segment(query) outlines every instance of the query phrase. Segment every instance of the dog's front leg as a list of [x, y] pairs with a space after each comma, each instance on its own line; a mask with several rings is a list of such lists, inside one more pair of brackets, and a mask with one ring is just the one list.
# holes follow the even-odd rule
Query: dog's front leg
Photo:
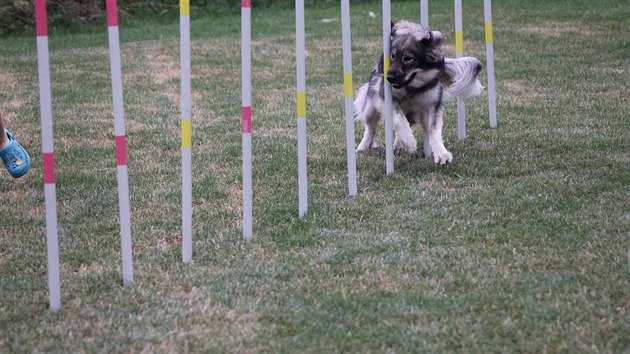
[[376, 132], [376, 129], [380, 120], [380, 113], [374, 109], [373, 109], [368, 112], [363, 114], [363, 119], [364, 132], [363, 137], [356, 150], [356, 152], [360, 152], [365, 151], [371, 148], [378, 148], [378, 144], [374, 140]]
[[393, 110], [392, 114], [394, 131], [396, 136], [394, 142], [394, 149], [401, 149], [411, 154], [415, 154], [417, 151], [417, 142], [414, 136], [409, 122], [398, 104], [393, 104]]
[[452, 162], [453, 156], [444, 146], [442, 135], [443, 123], [443, 107], [435, 108], [431, 106], [423, 116], [422, 122], [424, 130], [428, 133], [430, 146], [433, 151], [434, 161], [437, 164], [444, 165]]

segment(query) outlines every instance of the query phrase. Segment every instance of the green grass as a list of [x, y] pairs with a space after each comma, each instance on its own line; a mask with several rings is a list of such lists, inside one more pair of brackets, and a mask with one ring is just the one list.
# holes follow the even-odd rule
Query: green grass
[[[329, 4], [307, 7], [307, 64], [309, 211], [305, 219], [297, 219], [297, 174], [295, 104], [294, 14], [291, 8], [253, 11], [254, 240], [241, 240], [240, 27], [238, 15], [193, 17], [193, 134], [194, 262], [181, 263], [180, 224], [179, 41], [178, 23], [121, 26], [135, 277], [133, 285], [122, 286], [115, 159], [106, 29], [81, 33], [56, 30], [50, 39], [63, 309], [49, 312], [48, 299], [36, 51], [34, 37], [0, 38], [0, 100], [6, 123], [32, 154], [32, 167], [27, 176], [17, 181], [3, 173], [0, 183], [0, 352], [626, 352], [630, 350], [630, 189], [629, 3], [621, 0], [577, 1], [506, 0], [493, 3], [499, 127], [488, 128], [486, 95], [468, 102], [468, 139], [457, 141], [455, 105], [447, 104], [444, 139], [455, 158], [453, 165], [442, 168], [423, 158], [397, 153], [395, 174], [386, 178], [383, 149], [358, 155], [359, 195], [347, 197], [339, 7]], [[352, 3], [354, 87], [366, 80], [381, 47], [381, 19], [368, 17], [369, 10], [380, 14], [380, 4]], [[465, 51], [485, 61], [482, 0], [465, 3]], [[431, 25], [444, 33], [452, 56], [454, 39], [452, 2], [431, 2]], [[402, 1], [394, 3], [392, 19], [418, 17], [418, 1]], [[363, 131], [357, 122], [356, 141]]]

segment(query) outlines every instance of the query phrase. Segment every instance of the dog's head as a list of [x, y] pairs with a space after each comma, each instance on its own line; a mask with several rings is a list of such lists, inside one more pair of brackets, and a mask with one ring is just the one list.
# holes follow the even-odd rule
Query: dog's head
[[406, 21], [402, 21], [392, 26], [391, 37], [391, 62], [389, 70], [387, 73], [387, 80], [391, 83], [394, 88], [401, 88], [410, 85], [421, 85], [438, 77], [442, 71], [444, 63], [444, 55], [442, 47], [443, 35], [438, 31], [432, 31], [426, 27], [417, 23]]

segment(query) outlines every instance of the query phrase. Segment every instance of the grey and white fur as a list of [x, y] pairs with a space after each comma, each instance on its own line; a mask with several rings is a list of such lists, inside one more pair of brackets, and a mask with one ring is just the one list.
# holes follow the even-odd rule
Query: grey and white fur
[[[466, 99], [480, 94], [483, 88], [477, 77], [482, 67], [478, 58], [466, 57], [455, 59], [445, 58], [442, 46], [443, 36], [439, 31], [433, 31], [420, 24], [407, 21], [402, 21], [392, 26], [391, 43], [391, 64], [387, 74], [387, 80], [392, 86], [392, 116], [395, 135], [394, 148], [403, 150], [412, 154], [417, 152], [417, 143], [410, 125], [421, 123], [429, 142], [436, 164], [447, 164], [452, 162], [452, 154], [445, 148], [442, 137], [443, 117], [443, 101], [458, 98]], [[365, 129], [363, 137], [357, 149], [357, 153], [378, 146], [374, 140], [377, 126], [380, 121], [384, 107], [384, 62], [382, 56], [371, 73], [370, 80], [359, 89], [354, 104], [356, 117], [362, 121]]]

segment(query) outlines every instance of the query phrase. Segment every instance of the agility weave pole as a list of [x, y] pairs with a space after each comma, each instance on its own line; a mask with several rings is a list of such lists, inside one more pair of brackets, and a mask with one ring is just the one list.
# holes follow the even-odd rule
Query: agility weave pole
[[306, 102], [305, 61], [305, 31], [304, 8], [304, 0], [296, 0], [295, 4], [296, 8], [296, 77], [297, 121], [298, 147], [298, 203], [299, 217], [301, 218], [306, 215], [308, 208], [307, 177], [307, 145]]
[[241, 32], [242, 86], [242, 150], [243, 216], [243, 236], [245, 240], [250, 240], [253, 235], [253, 215], [252, 206], [253, 202], [252, 177], [252, 144], [251, 140], [252, 126], [251, 85], [251, 0], [241, 0]]
[[421, 0], [420, 3], [420, 18], [421, 24], [427, 27], [429, 27], [429, 15], [428, 0]]
[[128, 176], [127, 155], [123, 96], [121, 60], [118, 25], [118, 12], [116, 0], [106, 0], [111, 73], [112, 77], [112, 91], [116, 153], [119, 207], [123, 281], [126, 286], [133, 281], [133, 270], [131, 236], [130, 223], [130, 210]]
[[[491, 0], [484, 0], [484, 12], [485, 34], [487, 66], [488, 90], [489, 122], [491, 128], [496, 128], [497, 124], [496, 99], [496, 90], [493, 43], [493, 30], [492, 21]], [[457, 57], [463, 56], [463, 37], [462, 8], [461, 0], [454, 0], [455, 9], [456, 53]], [[460, 140], [465, 138], [465, 105], [458, 100], [458, 135]], [[421, 0], [421, 24], [428, 27], [429, 25], [428, 4], [428, 0]], [[428, 156], [431, 152], [428, 146], [426, 137], [425, 135], [424, 146], [425, 156]]]
[[182, 260], [186, 263], [191, 262], [192, 258], [192, 147], [192, 123], [191, 119], [192, 115], [191, 90], [191, 53], [190, 30], [190, 11], [189, 0], [180, 0], [180, 51], [181, 83], [181, 144], [182, 166]]
[[497, 128], [496, 96], [495, 75], [494, 61], [493, 38], [492, 13], [491, 6], [491, 0], [484, 0], [484, 11], [485, 33], [487, 64], [488, 92], [489, 118], [489, 123], [491, 128]]
[[391, 60], [390, 56], [391, 48], [391, 7], [390, 0], [383, 0], [382, 4], [383, 20], [383, 66], [384, 102], [385, 134], [386, 156], [386, 174], [389, 175], [395, 172], [394, 171], [393, 131], [392, 110], [392, 89], [391, 85], [387, 80], [387, 73], [389, 69]]
[[[429, 26], [429, 11], [428, 0], [421, 0], [420, 5], [420, 19], [422, 25], [428, 28]], [[429, 158], [432, 154], [432, 150], [430, 144], [428, 131], [425, 129], [423, 129], [423, 151], [425, 158]]]
[[35, 7], [37, 52], [40, 95], [40, 105], [42, 140], [43, 177], [44, 181], [47, 251], [48, 282], [49, 292], [49, 305], [51, 310], [59, 310], [61, 306], [60, 287], [60, 273], [59, 258], [57, 212], [53, 132], [52, 109], [52, 102], [49, 65], [48, 34], [47, 21], [46, 0], [35, 0]]
[[[456, 58], [460, 58], [463, 57], [463, 46], [464, 48], [463, 37], [462, 0], [454, 0], [455, 14], [455, 38], [456, 36], [455, 44]], [[465, 100], [462, 98], [457, 98], [458, 126], [458, 139], [462, 140], [466, 138], [466, 121]]]
[[346, 142], [347, 154], [348, 176], [348, 187], [350, 196], [356, 196], [357, 192], [357, 181], [355, 143], [354, 116], [353, 111], [353, 90], [352, 67], [351, 40], [351, 32], [350, 9], [349, 0], [341, 0], [342, 39], [344, 83], [344, 102], [346, 125]]

